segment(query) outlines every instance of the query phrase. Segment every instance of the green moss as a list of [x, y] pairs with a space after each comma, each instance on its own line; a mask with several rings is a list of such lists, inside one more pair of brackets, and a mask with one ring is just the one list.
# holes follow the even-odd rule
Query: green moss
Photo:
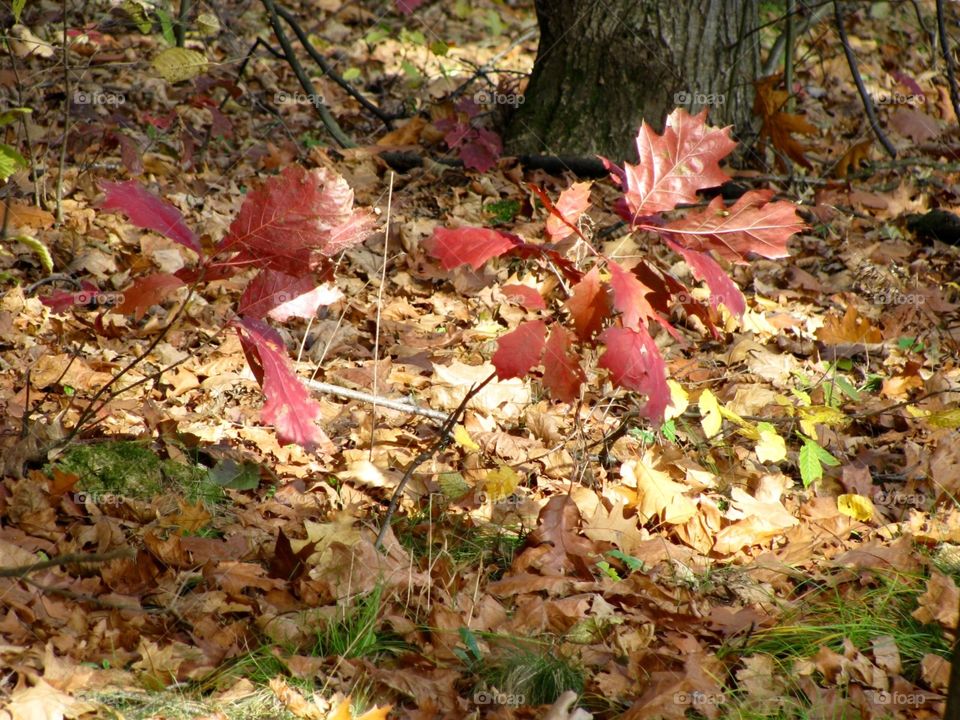
[[94, 444], [80, 444], [69, 447], [53, 466], [62, 471], [78, 475], [77, 490], [89, 493], [108, 494], [146, 501], [164, 492], [179, 491], [196, 500], [214, 501], [222, 498], [222, 490], [210, 481], [208, 469], [160, 459], [145, 443], [130, 441], [108, 441]]

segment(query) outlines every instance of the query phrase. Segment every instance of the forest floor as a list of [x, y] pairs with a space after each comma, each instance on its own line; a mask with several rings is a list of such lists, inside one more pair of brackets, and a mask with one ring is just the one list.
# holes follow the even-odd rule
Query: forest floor
[[[135, 180], [176, 207], [205, 249], [224, 238], [251, 189], [284, 167], [324, 168], [346, 179], [358, 208], [377, 209], [375, 232], [336, 258], [335, 285], [343, 293], [314, 318], [277, 324], [299, 376], [455, 414], [469, 388], [490, 375], [498, 337], [533, 316], [503, 286], [524, 285], [548, 295], [555, 279], [545, 267], [513, 260], [445, 270], [424, 248], [437, 227], [494, 226], [527, 239], [543, 239], [547, 213], [528, 183], [555, 200], [576, 178], [525, 169], [478, 142], [459, 156], [484, 172], [449, 165], [442, 120], [459, 120], [450, 92], [482, 100], [515, 95], [536, 54], [536, 19], [528, 2], [429, 2], [404, 16], [391, 3], [320, 1], [289, 6], [338, 73], [385, 110], [405, 115], [392, 130], [327, 78], [317, 80], [335, 118], [360, 147], [337, 151], [286, 63], [261, 47], [240, 67], [256, 37], [273, 40], [260, 3], [218, 3], [188, 29], [187, 45], [210, 62], [203, 75], [188, 69], [197, 56], [158, 55], [170, 46], [168, 19], [85, 5], [69, 15], [68, 88], [58, 4], [28, 3], [0, 76], [5, 139], [26, 161], [1, 189], [7, 205], [0, 259], [0, 705], [0, 718], [108, 717], [487, 718], [933, 718], [942, 716], [960, 604], [960, 233], [933, 238], [907, 216], [960, 209], [960, 136], [943, 69], [932, 61], [933, 0], [861, 6], [847, 23], [859, 68], [898, 158], [885, 155], [867, 120], [831, 19], [815, 24], [798, 38], [794, 116], [768, 116], [776, 145], [745, 138], [736, 180], [798, 204], [807, 227], [790, 241], [788, 259], [759, 259], [729, 269], [748, 302], [742, 318], [718, 312], [716, 338], [693, 318], [674, 317], [684, 341], [656, 334], [675, 392], [666, 423], [653, 425], [637, 415], [638, 400], [592, 366], [574, 403], [552, 401], [539, 377], [496, 379], [470, 400], [448, 445], [438, 446], [440, 420], [328, 393], [317, 394], [327, 441], [316, 451], [285, 443], [261, 417], [264, 396], [229, 320], [252, 272], [172, 291], [155, 303], [49, 305], [57, 293], [98, 290], [118, 297], [146, 272], [176, 273], [197, 258], [178, 243], [103, 207], [103, 181]], [[682, 263], [651, 235], [619, 232], [613, 183], [597, 180], [580, 228], [608, 258], [657, 257], [689, 280]], [[427, 157], [421, 166], [397, 173], [378, 154], [387, 145]], [[416, 461], [380, 550], [374, 544], [395, 487]], [[96, 393], [141, 354], [106, 406], [83, 418]], [[783, 3], [765, 3], [760, 43], [772, 47]], [[496, 131], [503, 105], [468, 120]], [[955, 47], [958, 3], [945, 3]], [[48, 454], [83, 419], [82, 431]]]

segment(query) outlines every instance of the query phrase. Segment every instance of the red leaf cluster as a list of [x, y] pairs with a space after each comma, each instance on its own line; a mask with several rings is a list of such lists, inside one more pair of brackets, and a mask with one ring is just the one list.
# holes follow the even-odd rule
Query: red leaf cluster
[[[614, 208], [633, 230], [652, 232], [686, 261], [695, 279], [704, 283], [711, 293], [709, 305], [696, 300], [687, 286], [664, 268], [656, 268], [645, 258], [631, 268], [601, 255], [585, 275], [559, 252], [559, 247], [533, 243], [501, 231], [484, 228], [437, 229], [427, 248], [447, 271], [466, 264], [475, 270], [491, 259], [509, 254], [523, 258], [539, 257], [552, 263], [572, 286], [564, 306], [572, 322], [573, 333], [562, 327], [563, 317], [535, 303], [523, 303], [528, 310], [540, 313], [543, 319], [528, 320], [500, 338], [492, 360], [500, 378], [523, 377], [542, 365], [542, 381], [556, 399], [574, 401], [585, 378], [579, 352], [597, 344], [604, 349], [598, 363], [617, 385], [646, 395], [644, 414], [656, 422], [662, 419], [670, 398], [665, 362], [649, 330], [651, 320], [680, 341], [681, 335], [670, 323], [671, 312], [676, 306], [697, 317], [716, 335], [714, 322], [720, 304], [739, 316], [747, 309], [744, 297], [720, 263], [747, 263], [752, 257], [785, 258], [789, 238], [804, 228], [792, 202], [771, 202], [772, 191], [750, 191], [728, 209], [718, 196], [705, 209], [667, 220], [661, 214], [697, 201], [699, 190], [719, 186], [729, 179], [719, 164], [735, 147], [728, 128], [716, 129], [706, 125], [706, 111], [693, 117], [680, 108], [668, 116], [663, 135], [658, 135], [644, 122], [636, 139], [640, 163], [621, 167], [604, 160], [614, 182], [624, 191]], [[554, 243], [574, 235], [586, 241], [578, 221], [590, 206], [589, 183], [575, 183], [554, 204], [542, 189], [531, 187], [548, 213], [546, 233]]]
[[[320, 415], [319, 406], [295, 374], [280, 336], [262, 321], [267, 317], [283, 322], [291, 317], [311, 318], [321, 305], [330, 304], [343, 296], [328, 284], [319, 284], [317, 274], [327, 258], [363, 241], [375, 222], [372, 213], [354, 208], [353, 191], [343, 178], [324, 168], [309, 170], [293, 165], [248, 194], [226, 237], [211, 255], [204, 256], [197, 236], [188, 228], [179, 210], [134, 182], [102, 183], [106, 196], [103, 208], [122, 210], [134, 225], [158, 232], [201, 255], [199, 268], [185, 268], [175, 275], [160, 273], [139, 278], [127, 289], [117, 310], [141, 319], [150, 307], [169, 298], [171, 291], [185, 284], [225, 278], [247, 267], [259, 268], [240, 300], [232, 326], [238, 330], [245, 355], [264, 391], [263, 420], [276, 426], [280, 441], [332, 451], [332, 443], [314, 422]], [[47, 304], [59, 310], [77, 302], [88, 303], [96, 294], [82, 292], [51, 297]]]

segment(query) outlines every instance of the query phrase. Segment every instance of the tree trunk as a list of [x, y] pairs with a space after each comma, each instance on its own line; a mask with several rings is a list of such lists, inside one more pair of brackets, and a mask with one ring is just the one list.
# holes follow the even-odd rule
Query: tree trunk
[[634, 140], [643, 119], [661, 132], [665, 116], [677, 106], [695, 112], [708, 106], [711, 125], [735, 124], [743, 130], [750, 127], [754, 80], [759, 67], [758, 0], [536, 0], [540, 37], [538, 53], [523, 103], [511, 118], [506, 134], [508, 152], [515, 154], [586, 155], [597, 153], [616, 161], [637, 160]]

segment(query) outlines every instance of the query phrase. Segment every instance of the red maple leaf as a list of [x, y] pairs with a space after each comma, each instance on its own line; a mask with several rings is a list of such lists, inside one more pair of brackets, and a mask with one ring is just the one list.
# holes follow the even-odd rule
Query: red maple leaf
[[546, 231], [552, 242], [558, 242], [574, 233], [580, 216], [586, 211], [590, 204], [590, 196], [591, 182], [578, 182], [561, 192], [559, 199], [556, 203], [547, 207], [550, 213], [546, 221]]
[[746, 309], [745, 297], [730, 277], [710, 255], [683, 247], [667, 239], [666, 242], [669, 247], [682, 256], [692, 270], [694, 277], [705, 282], [710, 290], [711, 294], [711, 305], [716, 309], [721, 302], [733, 313], [741, 317]]
[[221, 241], [218, 250], [222, 252], [238, 251], [233, 262], [255, 264], [299, 277], [316, 267], [322, 257], [330, 257], [347, 248], [362, 242], [374, 224], [372, 213], [353, 208], [353, 191], [342, 177], [324, 167], [308, 171], [297, 165], [286, 168], [279, 176], [272, 177], [259, 188], [249, 193], [227, 236]]
[[321, 415], [320, 407], [292, 369], [281, 338], [277, 332], [259, 320], [241, 317], [232, 322], [238, 330], [243, 350], [251, 367], [261, 384], [265, 399], [261, 417], [264, 422], [274, 425], [281, 445], [296, 443], [308, 449], [318, 448], [329, 454], [335, 450], [332, 442], [315, 422]]
[[296, 277], [273, 270], [264, 270], [257, 274], [247, 287], [237, 306], [237, 314], [262, 320], [265, 315], [282, 323], [291, 317], [309, 319], [315, 317], [317, 310], [320, 306], [328, 305], [343, 298], [343, 293], [329, 283], [318, 284], [312, 276], [307, 275]]
[[572, 317], [577, 336], [582, 342], [589, 341], [595, 334], [599, 332], [611, 311], [610, 301], [606, 285], [601, 282], [599, 269], [594, 266], [573, 288], [571, 296], [566, 302], [566, 306]]
[[622, 387], [643, 393], [647, 396], [647, 402], [640, 412], [654, 422], [661, 422], [666, 408], [670, 401], [670, 392], [666, 380], [666, 367], [658, 348], [644, 326], [642, 325], [635, 329], [620, 327], [610, 327], [603, 332], [600, 338], [607, 348], [597, 364], [610, 371], [612, 382]]
[[723, 198], [717, 195], [703, 211], [670, 222], [665, 228], [643, 227], [654, 230], [667, 230], [680, 236], [674, 240], [689, 249], [700, 251], [714, 250], [723, 258], [733, 262], [746, 263], [751, 253], [772, 259], [788, 256], [787, 244], [790, 237], [805, 228], [804, 224], [797, 214], [795, 205], [787, 201], [768, 202], [773, 195], [772, 190], [752, 190], [740, 197], [732, 207], [725, 208]]
[[500, 255], [523, 243], [517, 236], [489, 228], [467, 227], [449, 229], [437, 227], [431, 239], [425, 245], [432, 256], [440, 260], [442, 266], [446, 271], [467, 263], [475, 270], [479, 269], [487, 260]]
[[524, 322], [512, 331], [501, 336], [498, 340], [498, 347], [491, 359], [500, 380], [525, 376], [533, 367], [539, 363], [543, 352], [546, 334], [546, 326], [541, 320]]
[[676, 109], [667, 118], [663, 135], [657, 135], [647, 123], [643, 123], [636, 140], [640, 165], [625, 164], [622, 170], [611, 163], [605, 163], [625, 192], [625, 203], [618, 208], [625, 220], [633, 224], [638, 218], [673, 209], [680, 203], [691, 203], [697, 201], [696, 190], [719, 186], [730, 178], [719, 166], [719, 162], [735, 148], [736, 144], [729, 136], [730, 128], [716, 129], [706, 125], [706, 110], [693, 117], [683, 109]]
[[526, 285], [512, 284], [503, 286], [500, 290], [509, 298], [517, 302], [527, 309], [541, 310], [546, 309], [546, 305], [541, 294], [534, 288]]
[[647, 318], [657, 318], [656, 313], [646, 299], [646, 295], [651, 292], [633, 273], [625, 269], [617, 262], [609, 261], [608, 265], [611, 271], [611, 278], [610, 283], [613, 295], [613, 307], [622, 314], [621, 320], [624, 326], [633, 329], [645, 323]]
[[78, 305], [87, 305], [96, 300], [101, 293], [97, 287], [88, 281], [85, 280], [80, 283], [82, 289], [76, 292], [66, 291], [55, 291], [47, 295], [40, 298], [41, 303], [51, 308], [52, 312], [61, 313], [66, 309]]
[[569, 352], [573, 339], [573, 335], [563, 327], [555, 324], [552, 328], [547, 342], [543, 359], [544, 370], [543, 379], [544, 384], [549, 390], [552, 397], [563, 402], [571, 403], [577, 399], [581, 385], [585, 380], [585, 374], [579, 363], [576, 354]]
[[465, 168], [475, 170], [480, 173], [484, 173], [494, 166], [502, 153], [502, 141], [497, 133], [481, 128], [471, 128], [459, 146], [459, 157], [463, 162]]
[[183, 281], [171, 274], [157, 273], [136, 279], [132, 285], [124, 290], [122, 302], [116, 307], [116, 311], [122, 314], [132, 313], [137, 321], [141, 320], [152, 305], [158, 304], [168, 299], [173, 291], [184, 285]]
[[106, 194], [102, 208], [119, 210], [126, 214], [130, 221], [138, 227], [155, 231], [196, 252], [201, 253], [201, 247], [198, 238], [187, 226], [180, 211], [169, 203], [146, 190], [135, 180], [121, 182], [100, 181], [100, 187]]

